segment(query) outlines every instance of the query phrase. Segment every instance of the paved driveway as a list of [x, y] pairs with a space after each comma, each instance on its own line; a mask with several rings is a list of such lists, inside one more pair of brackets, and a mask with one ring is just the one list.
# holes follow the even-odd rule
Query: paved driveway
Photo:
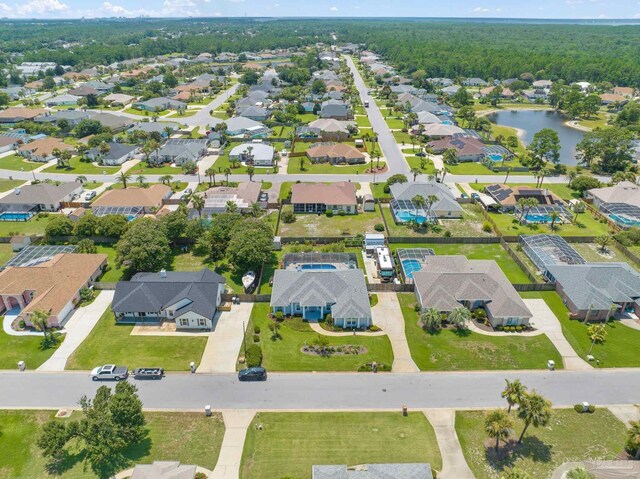
[[564, 336], [562, 332], [562, 328], [559, 320], [551, 310], [543, 299], [524, 299], [524, 302], [533, 314], [530, 324], [547, 335], [562, 357], [565, 369], [574, 370], [587, 370], [593, 368], [587, 362], [578, 356]]
[[372, 309], [373, 323], [381, 328], [389, 337], [394, 355], [394, 361], [392, 367], [392, 372], [397, 373], [405, 373], [418, 372], [419, 370], [412, 358], [410, 352], [406, 338], [404, 319], [396, 293], [376, 293], [378, 297], [378, 303]]
[[244, 332], [243, 325], [248, 324], [249, 318], [253, 307], [253, 303], [240, 303], [242, 304], [232, 306], [232, 310], [228, 312], [223, 312], [218, 315], [214, 325], [214, 329], [210, 334], [199, 366], [197, 370], [198, 373], [212, 373], [235, 372], [238, 354], [241, 348], [243, 342]]
[[442, 471], [438, 474], [438, 478], [443, 479], [474, 479], [474, 476], [465, 459], [459, 442], [455, 428], [455, 410], [451, 409], [428, 409], [423, 412], [433, 427], [442, 457], [442, 462], [443, 466]]
[[111, 305], [115, 291], [101, 291], [93, 302], [86, 307], [82, 307], [75, 311], [70, 319], [66, 322], [65, 327], [66, 334], [63, 342], [50, 358], [37, 369], [39, 371], [64, 371], [67, 361], [70, 356], [80, 345], [89, 334], [99, 320], [107, 309]]

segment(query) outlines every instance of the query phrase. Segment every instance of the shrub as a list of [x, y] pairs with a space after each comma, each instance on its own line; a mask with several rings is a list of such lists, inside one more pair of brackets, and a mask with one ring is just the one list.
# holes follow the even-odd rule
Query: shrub
[[246, 363], [247, 367], [256, 367], [261, 366], [263, 358], [261, 346], [254, 344], [248, 347], [246, 353]]
[[452, 234], [449, 230], [445, 230], [444, 235], [444, 237], [448, 237], [447, 238], [452, 236]]
[[390, 186], [387, 184], [385, 184], [383, 188], [383, 192], [386, 194], [389, 194], [390, 192]]
[[421, 308], [419, 304], [417, 302], [414, 306], [414, 311], [416, 312], [420, 312], [421, 310]]
[[332, 217], [333, 215], [333, 211], [329, 209], [325, 212], [326, 217]]
[[594, 413], [596, 409], [596, 406], [592, 404], [591, 403], [588, 407], [588, 412], [590, 413]]
[[255, 326], [254, 329], [254, 333], [256, 334], [260, 334], [261, 330], [259, 326]]
[[372, 332], [376, 332], [381, 331], [381, 328], [376, 325], [371, 325], [369, 329]]
[[20, 329], [24, 329], [26, 326], [26, 324], [24, 320], [20, 320], [19, 323], [19, 325]]
[[258, 334], [254, 334], [253, 338], [253, 342], [256, 343], [258, 343], [260, 340], [260, 336]]
[[582, 413], [584, 412], [583, 405], [581, 404], [578, 404], [574, 405], [574, 410], [578, 413]]
[[516, 330], [517, 332], [521, 332], [522, 331], [522, 327], [523, 326], [520, 325], [516, 326]]
[[329, 312], [328, 314], [325, 315], [325, 322], [329, 325], [333, 325], [334, 323], [332, 316]]
[[496, 329], [499, 331], [503, 331], [504, 327], [502, 325], [498, 325]]
[[345, 211], [341, 209], [341, 210], [338, 211], [338, 215], [341, 216], [345, 216], [346, 214], [346, 212]]
[[277, 311], [275, 314], [275, 316], [276, 320], [281, 321], [283, 320], [284, 316], [283, 312], [281, 311]]
[[374, 226], [374, 230], [379, 232], [383, 232], [385, 229], [384, 225], [381, 223], [379, 223]]
[[488, 222], [484, 222], [482, 228], [483, 231], [487, 233], [491, 233], [493, 230], [492, 225]]
[[281, 216], [281, 220], [286, 224], [294, 223], [296, 221], [296, 217], [294, 213], [291, 211], [284, 211]]

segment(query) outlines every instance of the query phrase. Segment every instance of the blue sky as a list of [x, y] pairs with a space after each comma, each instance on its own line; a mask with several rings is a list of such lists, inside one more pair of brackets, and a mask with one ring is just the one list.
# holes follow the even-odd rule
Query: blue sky
[[292, 0], [33, 0], [0, 0], [0, 16], [12, 18], [64, 18], [121, 16], [132, 17], [143, 15], [163, 17], [206, 16], [263, 16], [282, 17], [291, 16], [354, 17], [401, 17], [486, 17], [509, 18], [565, 18], [580, 19], [591, 18], [640, 19], [640, 0], [449, 0]]

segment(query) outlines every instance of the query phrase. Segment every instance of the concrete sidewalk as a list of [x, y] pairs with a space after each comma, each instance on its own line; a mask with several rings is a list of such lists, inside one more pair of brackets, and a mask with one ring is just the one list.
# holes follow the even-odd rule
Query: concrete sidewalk
[[111, 304], [114, 295], [114, 291], [101, 291], [93, 302], [86, 307], [82, 307], [75, 311], [72, 316], [65, 325], [66, 335], [64, 340], [60, 346], [47, 361], [40, 366], [37, 371], [64, 371], [67, 361], [70, 356], [80, 345], [89, 334], [103, 314]]
[[372, 309], [373, 323], [381, 328], [387, 335], [390, 339], [394, 356], [394, 361], [392, 367], [392, 372], [399, 373], [418, 372], [419, 369], [413, 360], [411, 356], [405, 333], [404, 317], [401, 310], [396, 293], [383, 293], [377, 292], [378, 302]]
[[235, 372], [239, 352], [243, 343], [244, 333], [243, 325], [247, 326], [254, 303], [240, 303], [242, 304], [232, 306], [232, 310], [219, 313], [214, 323], [214, 329], [209, 336], [197, 373], [225, 373]]
[[474, 476], [465, 459], [455, 429], [455, 410], [451, 409], [428, 409], [423, 412], [431, 424], [434, 429], [442, 458], [443, 465], [442, 470], [438, 475], [438, 479], [474, 479]]
[[218, 460], [216, 466], [210, 479], [239, 479], [240, 468], [247, 431], [255, 415], [256, 411], [252, 410], [228, 410], [222, 412], [225, 425], [225, 433]]

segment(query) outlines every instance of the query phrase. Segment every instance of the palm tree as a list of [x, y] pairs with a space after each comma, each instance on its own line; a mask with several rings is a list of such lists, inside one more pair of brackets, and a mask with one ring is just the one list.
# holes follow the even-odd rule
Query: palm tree
[[215, 186], [215, 178], [216, 172], [214, 168], [212, 167], [210, 167], [205, 170], [205, 175], [209, 177], [209, 186], [211, 187], [213, 182], [213, 186]]
[[568, 187], [571, 188], [572, 183], [574, 179], [578, 176], [578, 173], [574, 170], [570, 170], [567, 175], [568, 181]]
[[85, 184], [83, 183], [87, 182], [87, 177], [83, 175], [79, 175], [81, 176], [76, 177], [75, 182], [80, 182], [78, 183]]
[[420, 319], [425, 328], [432, 332], [439, 328], [441, 324], [441, 314], [436, 308], [430, 307], [421, 314]]
[[518, 469], [514, 469], [507, 466], [504, 470], [504, 474], [499, 478], [502, 479], [531, 479], [531, 476], [530, 476], [526, 473]]
[[636, 460], [640, 459], [640, 421], [629, 421], [629, 427], [627, 431], [627, 449], [633, 451], [634, 451]]
[[164, 175], [159, 178], [162, 184], [170, 184], [173, 179], [173, 176], [171, 175]]
[[496, 454], [499, 450], [499, 442], [508, 438], [513, 427], [513, 419], [508, 413], [501, 409], [497, 409], [488, 413], [485, 417], [485, 431], [489, 437], [496, 440], [495, 449]]
[[471, 312], [466, 308], [461, 306], [454, 309], [449, 313], [448, 317], [448, 321], [455, 326], [457, 330], [465, 329], [467, 324], [471, 318]]
[[192, 199], [191, 200], [193, 208], [197, 211], [200, 219], [202, 218], [202, 210], [204, 209], [205, 205], [205, 201], [203, 196], [197, 195], [193, 195]]
[[426, 208], [425, 207], [427, 202], [426, 201], [424, 197], [420, 195], [415, 195], [411, 200], [414, 206], [416, 219], [417, 219], [418, 215], [418, 210]]
[[508, 403], [508, 412], [509, 414], [513, 406], [520, 403], [523, 397], [527, 390], [527, 387], [522, 384], [519, 379], [511, 381], [505, 378], [506, 384], [506, 388], [501, 392], [501, 397], [506, 399]]
[[446, 174], [449, 173], [449, 169], [445, 166], [444, 165], [441, 171], [442, 176], [441, 178], [441, 182], [444, 182]]
[[439, 197], [435, 195], [431, 194], [433, 195], [428, 195], [427, 200], [427, 216], [431, 216], [431, 209], [434, 204], [438, 201], [439, 201]]
[[262, 208], [259, 203], [256, 202], [252, 202], [251, 205], [251, 212], [254, 217], [259, 217], [262, 213]]
[[580, 203], [576, 203], [573, 208], [574, 215], [573, 224], [577, 223], [578, 215], [583, 213], [585, 212], [585, 208], [584, 204], [581, 202]]
[[226, 184], [228, 187], [229, 183], [229, 176], [231, 173], [231, 169], [228, 167], [224, 169], [224, 173], [226, 178]]
[[606, 339], [607, 334], [606, 328], [606, 324], [593, 324], [587, 328], [587, 332], [589, 337], [592, 341], [590, 349], [588, 354], [591, 355], [594, 346], [596, 342], [599, 343], [604, 343]]
[[531, 392], [525, 394], [519, 406], [518, 413], [518, 417], [524, 421], [525, 425], [517, 443], [521, 444], [525, 434], [529, 426], [532, 425], [535, 427], [546, 426], [550, 419], [552, 413], [551, 402], [550, 402], [534, 390]]
[[250, 166], [247, 166], [246, 171], [249, 176], [250, 181], [253, 181], [253, 177], [255, 173], [255, 169], [252, 165], [248, 165]]
[[595, 238], [595, 242], [600, 246], [600, 251], [605, 254], [607, 250], [607, 246], [611, 243], [611, 239], [612, 239], [611, 235], [605, 234], [606, 235], [602, 235]]
[[538, 173], [539, 181], [538, 185], [536, 187], [541, 188], [545, 177], [549, 176], [552, 172], [547, 168], [541, 168]]
[[560, 216], [558, 212], [557, 211], [553, 211], [549, 213], [549, 218], [551, 219], [551, 223], [550, 227], [552, 231], [553, 230], [555, 229], [555, 224], [560, 218]]
[[128, 181], [131, 179], [131, 175], [130, 174], [125, 172], [121, 172], [118, 178], [119, 181], [123, 184], [123, 188], [126, 189]]
[[140, 188], [144, 188], [146, 185], [146, 178], [143, 174], [137, 176], [137, 181], [139, 185]]
[[421, 170], [417, 168], [412, 168], [410, 172], [413, 174], [413, 181], [415, 182], [417, 178], [418, 175], [421, 174]]
[[235, 202], [230, 200], [226, 202], [226, 212], [229, 213], [235, 213], [238, 211], [238, 207], [236, 203]]
[[36, 330], [43, 332], [45, 342], [48, 342], [52, 337], [49, 332], [49, 326], [48, 321], [50, 317], [50, 313], [42, 309], [38, 309], [33, 311], [30, 316], [30, 321], [33, 325]]
[[510, 172], [512, 171], [512, 167], [511, 166], [507, 166], [506, 169], [506, 176], [504, 182], [506, 184], [508, 180]]
[[566, 479], [595, 479], [595, 476], [586, 470], [586, 469], [579, 467], [568, 472], [566, 476]]

